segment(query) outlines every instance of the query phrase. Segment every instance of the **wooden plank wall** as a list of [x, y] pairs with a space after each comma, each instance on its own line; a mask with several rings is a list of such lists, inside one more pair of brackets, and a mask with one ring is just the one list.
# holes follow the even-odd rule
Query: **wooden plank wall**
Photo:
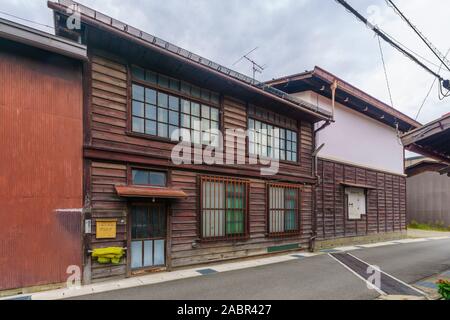
[[[380, 233], [397, 232], [406, 230], [406, 177], [390, 174], [325, 160], [318, 160], [318, 170], [321, 180], [316, 196], [317, 229], [319, 240], [326, 240], [344, 237], [363, 236]], [[361, 220], [353, 221], [347, 219], [345, 207], [345, 191], [342, 182], [372, 186], [375, 190], [369, 190], [367, 200], [368, 214], [363, 216]]]
[[[119, 164], [93, 161], [90, 166], [91, 180], [91, 195], [92, 217], [92, 233], [90, 239], [92, 248], [117, 247], [127, 247], [127, 202], [125, 199], [118, 197], [114, 187], [116, 185], [127, 185], [127, 166], [124, 164]], [[120, 265], [109, 265], [99, 264], [93, 260], [92, 265], [92, 280], [94, 281], [117, 276], [124, 276], [126, 273], [126, 265], [127, 261], [125, 257]], [[96, 239], [96, 219], [117, 219], [117, 235], [116, 239]]]
[[199, 214], [198, 201], [199, 197], [197, 173], [182, 171], [172, 171], [171, 175], [173, 186], [184, 190], [190, 196], [187, 201], [173, 202], [171, 206], [172, 216], [171, 215], [172, 235], [171, 258], [173, 267], [181, 267], [204, 263], [214, 262], [266, 254], [269, 247], [290, 244], [300, 244], [306, 248], [311, 234], [312, 214], [312, 186], [306, 186], [302, 193], [301, 210], [301, 235], [279, 239], [267, 238], [266, 193], [266, 181], [252, 179], [250, 183], [250, 197], [249, 220], [250, 236], [248, 240], [232, 242], [228, 241], [208, 242], [201, 242], [199, 236]]
[[[95, 232], [95, 220], [99, 218], [115, 218], [119, 220], [117, 240], [97, 240], [94, 233], [91, 238], [93, 248], [112, 246], [126, 246], [127, 232], [126, 218], [127, 214], [127, 202], [116, 195], [114, 185], [127, 184], [127, 165], [138, 164], [131, 155], [137, 153], [147, 156], [145, 165], [159, 166], [170, 169], [171, 186], [185, 190], [189, 196], [187, 200], [171, 202], [171, 219], [170, 242], [172, 267], [178, 267], [213, 261], [218, 261], [267, 253], [267, 247], [296, 243], [307, 245], [311, 234], [312, 218], [312, 188], [309, 184], [304, 187], [301, 206], [301, 221], [302, 235], [279, 240], [266, 237], [267, 224], [266, 217], [266, 181], [251, 177], [250, 191], [251, 199], [249, 222], [250, 222], [250, 240], [234, 243], [228, 242], [206, 243], [199, 242], [198, 175], [207, 173], [212, 168], [200, 166], [196, 169], [179, 167], [171, 167], [170, 156], [173, 144], [127, 134], [127, 71], [124, 65], [99, 56], [92, 56], [92, 98], [90, 124], [91, 130], [91, 148], [102, 150], [112, 150], [130, 155], [127, 161], [89, 159], [89, 168], [90, 190], [93, 220], [93, 228]], [[303, 180], [303, 176], [312, 177], [312, 124], [299, 120], [300, 142], [300, 164], [281, 164], [281, 176], [273, 177], [273, 181], [282, 178], [288, 182], [298, 183]], [[240, 128], [245, 130], [247, 126], [246, 103], [230, 97], [223, 97], [222, 119], [224, 128]], [[119, 266], [108, 266], [92, 263], [92, 281], [113, 277], [126, 275], [126, 259]], [[244, 176], [254, 168], [232, 166], [228, 169], [219, 168], [211, 173], [229, 176]], [[234, 146], [245, 152], [245, 145]]]

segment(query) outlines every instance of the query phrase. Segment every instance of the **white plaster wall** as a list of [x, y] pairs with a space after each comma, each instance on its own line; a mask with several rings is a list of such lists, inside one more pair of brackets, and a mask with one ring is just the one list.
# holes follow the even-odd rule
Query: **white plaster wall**
[[[323, 130], [318, 133], [317, 140], [318, 147], [323, 143], [326, 144], [319, 154], [319, 157], [345, 162], [370, 168], [398, 174], [404, 174], [404, 149], [398, 137], [395, 129], [344, 106], [336, 102], [335, 117], [335, 122]], [[295, 95], [315, 105], [319, 105], [320, 107], [331, 111], [331, 100], [321, 96], [313, 92], [308, 91], [296, 94]]]

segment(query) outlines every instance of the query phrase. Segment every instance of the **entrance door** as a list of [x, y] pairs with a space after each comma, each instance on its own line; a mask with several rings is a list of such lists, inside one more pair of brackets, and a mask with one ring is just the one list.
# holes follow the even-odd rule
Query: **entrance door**
[[153, 204], [141, 206], [133, 206], [131, 212], [131, 270], [149, 269], [166, 266], [166, 231], [167, 227], [166, 220], [166, 208], [164, 204]]

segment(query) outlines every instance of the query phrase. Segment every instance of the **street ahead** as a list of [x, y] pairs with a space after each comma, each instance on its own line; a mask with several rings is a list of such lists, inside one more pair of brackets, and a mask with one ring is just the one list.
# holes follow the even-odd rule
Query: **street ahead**
[[[253, 268], [215, 274], [194, 278], [181, 280], [81, 297], [77, 299], [142, 299], [203, 300], [214, 299], [237, 300], [262, 300], [266, 299], [285, 300], [310, 299], [318, 300], [349, 299], [353, 300], [378, 298], [379, 292], [368, 289], [367, 284], [337, 261], [328, 255], [321, 255], [313, 257]], [[415, 243], [401, 244], [351, 251], [352, 255], [372, 265], [379, 266], [382, 271], [408, 284], [413, 284], [425, 278], [450, 269], [450, 239]]]

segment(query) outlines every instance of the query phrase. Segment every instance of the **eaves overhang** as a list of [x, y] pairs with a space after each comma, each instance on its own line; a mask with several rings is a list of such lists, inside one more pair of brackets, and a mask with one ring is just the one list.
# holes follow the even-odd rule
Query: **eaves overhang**
[[421, 124], [404, 114], [352, 85], [327, 71], [317, 66], [313, 70], [269, 81], [266, 83], [288, 93], [292, 94], [307, 91], [311, 91], [331, 99], [331, 86], [335, 81], [337, 82], [336, 101], [345, 106], [392, 127], [397, 128], [402, 132], [407, 132], [421, 126]]
[[82, 45], [48, 33], [25, 26], [5, 19], [0, 19], [0, 38], [6, 39], [12, 41], [58, 54], [79, 60], [87, 60], [87, 50], [86, 46]]
[[402, 136], [402, 142], [407, 149], [413, 152], [419, 153], [424, 155], [446, 163], [450, 165], [450, 114], [448, 114], [439, 119], [410, 132]]

